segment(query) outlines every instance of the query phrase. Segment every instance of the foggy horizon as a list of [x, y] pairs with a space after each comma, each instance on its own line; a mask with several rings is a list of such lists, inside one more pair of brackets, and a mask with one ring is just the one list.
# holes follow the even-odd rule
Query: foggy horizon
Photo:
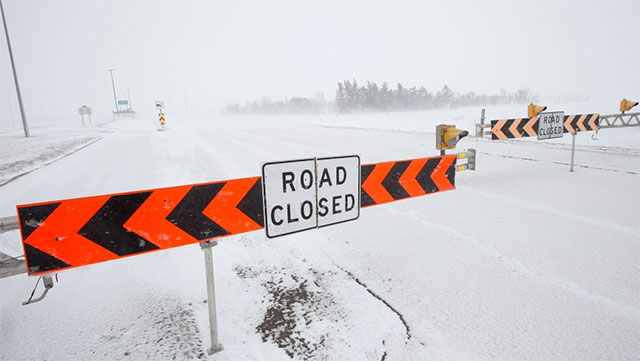
[[[320, 91], [329, 100], [334, 100], [337, 82], [355, 78], [362, 86], [366, 81], [422, 87], [434, 94], [446, 84], [456, 93], [498, 94], [502, 88], [511, 91], [526, 87], [543, 96], [581, 95], [613, 102], [640, 95], [640, 42], [635, 34], [640, 32], [636, 18], [640, 5], [636, 2], [578, 1], [495, 1], [483, 3], [463, 0], [445, 3], [406, 0], [392, 3], [355, 1], [298, 2], [289, 0], [236, 2], [232, 1], [125, 1], [117, 0], [56, 2], [3, 0], [27, 118], [40, 118], [77, 115], [77, 107], [89, 105], [96, 115], [110, 116], [114, 103], [108, 69], [113, 67], [118, 98], [126, 99], [129, 87], [133, 109], [140, 114], [154, 112], [154, 100], [165, 100], [168, 110], [202, 113], [218, 112], [228, 104], [259, 100], [264, 97], [276, 100], [294, 97], [312, 97]], [[5, 38], [0, 40], [1, 75], [0, 126], [16, 125], [20, 120]]]

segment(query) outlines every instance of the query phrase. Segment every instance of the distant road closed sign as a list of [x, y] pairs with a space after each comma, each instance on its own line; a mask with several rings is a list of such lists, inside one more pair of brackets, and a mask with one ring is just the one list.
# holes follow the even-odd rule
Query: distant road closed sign
[[562, 138], [564, 133], [564, 112], [550, 112], [546, 113], [539, 113], [538, 130], [538, 140], [550, 139], [555, 138]]
[[317, 158], [278, 162], [270, 162], [262, 165], [262, 175], [265, 222], [265, 226], [267, 237], [272, 238], [302, 231], [357, 219], [360, 211], [360, 160], [358, 156], [345, 156], [341, 157]]

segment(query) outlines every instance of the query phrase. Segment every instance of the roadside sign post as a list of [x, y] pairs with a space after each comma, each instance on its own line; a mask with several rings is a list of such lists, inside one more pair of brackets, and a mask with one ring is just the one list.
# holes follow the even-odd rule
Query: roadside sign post
[[207, 285], [207, 300], [209, 316], [211, 347], [206, 351], [210, 355], [223, 350], [223, 345], [218, 342], [217, 317], [216, 311], [215, 294], [214, 272], [213, 267], [212, 247], [217, 246], [217, 241], [211, 240], [200, 243], [200, 244], [205, 256], [206, 279]]
[[571, 153], [571, 157], [570, 172], [573, 172], [574, 164], [575, 143], [576, 134], [578, 133], [574, 132], [572, 134], [572, 140]]
[[156, 101], [155, 104], [156, 108], [158, 112], [159, 122], [161, 126], [162, 129], [164, 129], [166, 123], [165, 116], [163, 112], [164, 108], [164, 102], [162, 101]]
[[128, 100], [118, 100], [117, 102], [118, 108], [119, 113], [121, 111], [120, 108], [121, 104], [123, 106], [125, 106], [125, 111], [130, 111], [129, 104]]
[[[565, 119], [564, 112], [560, 111], [561, 112], [548, 112], [539, 114], [538, 131], [538, 140], [562, 138], [564, 133], [564, 125]], [[575, 131], [570, 132], [572, 136], [571, 153], [570, 172], [573, 172], [574, 164], [575, 144], [575, 140], [577, 132], [575, 129], [570, 129]]]
[[84, 105], [80, 107], [79, 106], [78, 111], [81, 116], [82, 120], [82, 125], [85, 126], [85, 122], [84, 115], [87, 115], [88, 117], [89, 123], [91, 126], [91, 119], [92, 109], [89, 107]]

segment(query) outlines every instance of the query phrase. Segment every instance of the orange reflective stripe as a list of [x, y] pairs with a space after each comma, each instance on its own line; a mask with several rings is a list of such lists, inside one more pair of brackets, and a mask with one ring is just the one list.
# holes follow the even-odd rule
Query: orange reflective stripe
[[376, 164], [370, 175], [361, 186], [377, 204], [385, 203], [393, 201], [395, 200], [393, 198], [382, 185], [382, 182], [396, 162], [385, 162]]
[[574, 133], [575, 131], [571, 124], [576, 115], [572, 115], [568, 116], [564, 123], [564, 126], [566, 130], [570, 133]]
[[497, 138], [503, 140], [503, 139], [507, 139], [506, 135], [502, 132], [502, 128], [505, 124], [507, 120], [498, 120], [498, 121], [494, 127], [493, 126], [492, 131], [496, 136]]
[[249, 178], [229, 180], [202, 213], [221, 226], [231, 234], [247, 232], [264, 228], [257, 223], [236, 207], [260, 178], [261, 177], [253, 177]]
[[456, 155], [447, 155], [449, 156], [444, 156], [440, 162], [431, 175], [431, 177], [441, 192], [442, 191], [451, 190], [455, 188], [446, 175], [447, 171], [456, 158]]
[[594, 114], [590, 119], [588, 124], [591, 128], [591, 130], [596, 130], [599, 128], [597, 123], [596, 120], [599, 119], [599, 114]]
[[526, 133], [530, 136], [537, 136], [537, 134], [533, 127], [538, 121], [538, 117], [533, 117], [528, 120], [523, 129], [524, 129]]
[[398, 181], [405, 190], [406, 190], [410, 197], [413, 197], [425, 195], [426, 193], [420, 185], [416, 179], [419, 173], [427, 162], [427, 159], [417, 159], [412, 161], [407, 168]]
[[134, 214], [124, 224], [124, 228], [141, 236], [161, 248], [169, 248], [198, 242], [199, 241], [166, 219], [166, 218], [176, 206], [190, 190], [193, 186], [180, 186], [176, 187], [156, 189]]
[[63, 201], [57, 209], [39, 226], [33, 232], [25, 242], [38, 249], [73, 266], [90, 264], [118, 258], [119, 256], [84, 237], [77, 233], [108, 200], [111, 196], [99, 196], [87, 198], [77, 199]]

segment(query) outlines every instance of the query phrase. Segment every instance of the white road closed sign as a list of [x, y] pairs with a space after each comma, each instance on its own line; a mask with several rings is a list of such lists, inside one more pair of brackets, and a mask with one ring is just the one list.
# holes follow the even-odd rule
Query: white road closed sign
[[262, 175], [265, 225], [267, 237], [271, 238], [357, 219], [360, 212], [360, 160], [358, 156], [344, 156], [342, 157], [316, 158], [278, 162], [270, 162], [262, 165]]
[[549, 112], [545, 113], [539, 113], [538, 130], [538, 140], [550, 139], [555, 138], [562, 138], [564, 133], [564, 112]]

